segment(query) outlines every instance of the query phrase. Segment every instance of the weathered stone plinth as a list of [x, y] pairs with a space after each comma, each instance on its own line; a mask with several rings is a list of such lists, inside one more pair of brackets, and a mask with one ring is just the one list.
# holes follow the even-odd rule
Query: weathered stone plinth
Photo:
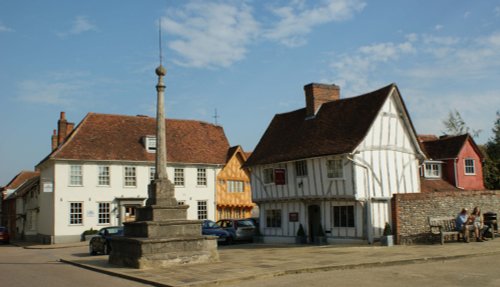
[[186, 220], [188, 205], [177, 205], [175, 198], [165, 198], [165, 194], [161, 189], [173, 189], [172, 183], [159, 181], [150, 185], [150, 191], [153, 191], [153, 199], [148, 201], [149, 205], [137, 209], [136, 217], [137, 221], [124, 223], [124, 237], [114, 238], [111, 242], [111, 252], [109, 258], [109, 263], [134, 268], [150, 268], [167, 267], [173, 265], [189, 263], [215, 262], [219, 260], [217, 248], [217, 236], [202, 236], [201, 231], [202, 220]]
[[215, 262], [219, 260], [216, 237], [210, 236], [197, 236], [191, 237], [185, 236], [178, 238], [132, 238], [124, 237], [113, 240], [112, 250], [109, 259], [109, 263], [117, 265], [141, 269], [146, 268], [151, 268], [168, 267], [174, 265], [190, 263], [198, 263]]

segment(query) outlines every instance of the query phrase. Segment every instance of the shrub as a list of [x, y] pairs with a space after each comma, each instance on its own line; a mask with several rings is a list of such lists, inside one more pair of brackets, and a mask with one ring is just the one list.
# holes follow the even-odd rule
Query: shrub
[[391, 227], [389, 223], [387, 221], [386, 223], [383, 231], [383, 235], [386, 236], [393, 235]]

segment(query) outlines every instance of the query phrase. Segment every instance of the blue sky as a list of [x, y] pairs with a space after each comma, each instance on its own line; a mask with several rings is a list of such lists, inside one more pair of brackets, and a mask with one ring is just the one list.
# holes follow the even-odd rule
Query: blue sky
[[311, 82], [334, 83], [341, 87], [341, 97], [350, 97], [374, 90], [393, 82], [398, 85], [418, 133], [442, 134], [442, 122], [450, 110], [457, 109], [471, 128], [484, 130], [475, 141], [482, 144], [490, 138], [496, 111], [500, 109], [500, 1], [412, 1], [408, 0], [366, 1], [345, 0], [319, 1], [155, 1], [110, 0], [64, 1], [0, 1], [0, 186], [5, 184], [21, 170], [30, 170], [50, 152], [50, 138], [61, 111], [65, 111], [69, 121], [78, 124], [88, 112], [134, 115], [141, 114], [154, 116], [156, 76], [153, 71], [158, 64], [158, 20], [162, 20], [164, 65], [167, 69], [166, 112], [168, 117], [213, 122], [215, 108], [231, 145], [241, 144], [246, 151], [254, 148], [274, 114], [302, 108], [305, 104], [303, 86]]

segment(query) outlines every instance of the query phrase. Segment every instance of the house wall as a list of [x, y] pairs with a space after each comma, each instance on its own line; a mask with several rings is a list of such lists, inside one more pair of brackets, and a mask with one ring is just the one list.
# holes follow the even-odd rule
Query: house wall
[[[480, 158], [475, 150], [468, 139], [459, 154], [457, 164], [457, 178], [458, 180], [457, 187], [462, 188], [466, 190], [471, 190], [484, 189], [483, 175], [482, 168], [482, 163]], [[475, 175], [465, 175], [465, 159], [470, 159], [474, 159], [475, 165]]]
[[[40, 187], [41, 191], [38, 200], [40, 209], [37, 218], [37, 231], [40, 237], [40, 241], [43, 243], [54, 243], [54, 229], [55, 207], [54, 200], [58, 194], [57, 184], [54, 180], [55, 176], [56, 176], [55, 172], [54, 163], [50, 161], [45, 163], [40, 169]], [[44, 187], [45, 184], [49, 185], [52, 184], [52, 189]]]
[[444, 180], [455, 186], [456, 186], [455, 166], [455, 159], [449, 159], [447, 160], [443, 160], [442, 171], [442, 175]]
[[[228, 162], [217, 175], [216, 188], [217, 189], [216, 196], [217, 209], [216, 214], [216, 220], [226, 216], [224, 210], [228, 209], [231, 213], [230, 217], [234, 218], [239, 216], [237, 210], [241, 210], [241, 218], [247, 218], [252, 216], [252, 210], [255, 206], [252, 200], [250, 181], [250, 174], [247, 170], [241, 169], [244, 163], [244, 159], [238, 151]], [[244, 181], [243, 192], [228, 192], [228, 180], [239, 181]]]
[[[40, 200], [40, 214], [38, 218], [39, 234], [49, 236], [51, 243], [73, 242], [79, 240], [82, 233], [90, 228], [98, 229], [104, 226], [117, 225], [121, 223], [119, 202], [121, 198], [133, 199], [148, 198], [147, 190], [150, 180], [150, 169], [153, 165], [148, 163], [128, 162], [99, 162], [59, 161], [47, 168], [43, 168], [41, 178], [54, 181], [54, 193], [41, 193]], [[197, 165], [177, 165], [166, 168], [169, 179], [173, 180], [175, 167], [184, 168], [185, 185], [181, 187], [175, 187], [175, 195], [178, 201], [181, 201], [190, 206], [188, 210], [188, 219], [198, 219], [197, 204], [199, 200], [207, 201], [207, 218], [215, 220], [215, 178], [219, 168], [215, 166]], [[81, 202], [83, 206], [83, 224], [78, 225], [69, 224], [70, 202]], [[69, 186], [69, 176], [70, 165], [82, 165], [83, 186]], [[98, 224], [98, 206], [100, 202], [109, 202], [111, 213], [110, 224], [102, 225]], [[124, 187], [124, 166], [136, 166], [136, 187]], [[105, 165], [110, 167], [110, 186], [98, 186], [98, 165]], [[207, 186], [197, 186], [197, 168], [206, 168]]]
[[428, 217], [438, 217], [442, 216], [455, 217], [460, 211], [464, 207], [470, 210], [477, 206], [481, 209], [482, 213], [489, 212], [494, 212], [500, 215], [500, 191], [485, 190], [481, 191], [462, 191], [438, 192], [411, 194], [399, 194], [395, 195], [392, 201], [395, 221], [393, 224], [393, 230], [398, 244], [408, 244], [438, 242], [436, 238], [431, 236], [428, 221]]
[[[343, 201], [331, 200], [304, 201], [294, 200], [293, 201], [260, 203], [259, 207], [260, 213], [260, 220], [261, 232], [264, 237], [265, 242], [270, 243], [295, 243], [295, 237], [301, 223], [306, 234], [310, 236], [308, 207], [311, 205], [320, 205], [321, 223], [328, 241], [343, 240], [360, 240], [365, 239], [363, 227], [363, 221], [365, 218], [365, 208], [362, 203], [348, 200]], [[355, 227], [334, 227], [333, 220], [332, 210], [334, 206], [349, 206], [354, 205]], [[266, 214], [268, 210], [280, 210], [281, 214], [281, 220], [282, 224], [281, 228], [267, 227]], [[291, 213], [298, 213], [298, 221], [292, 222], [288, 219]]]
[[[308, 172], [307, 176], [298, 177], [295, 173], [295, 162], [289, 162], [255, 167], [252, 171], [251, 175], [252, 197], [254, 202], [283, 200], [287, 199], [304, 198], [354, 198], [354, 185], [352, 173], [352, 163], [342, 157], [332, 156], [328, 157], [306, 159]], [[286, 183], [283, 185], [275, 185], [274, 183], [264, 184], [264, 171], [266, 168], [285, 169], [286, 173]], [[344, 177], [341, 179], [331, 179], [327, 177], [327, 159], [343, 159], [343, 167]]]
[[412, 140], [410, 127], [406, 125], [403, 116], [403, 112], [394, 91], [382, 107], [365, 138], [358, 147], [352, 159], [355, 164], [356, 186], [356, 199], [368, 201], [368, 207], [371, 223], [371, 235], [376, 238], [381, 236], [386, 222], [391, 222], [389, 199], [396, 193], [413, 193], [420, 192], [419, 163], [416, 146]]

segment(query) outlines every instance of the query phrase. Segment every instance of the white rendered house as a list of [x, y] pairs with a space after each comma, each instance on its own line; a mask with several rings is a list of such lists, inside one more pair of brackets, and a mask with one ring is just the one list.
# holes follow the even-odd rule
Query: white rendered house
[[306, 108], [275, 116], [246, 164], [251, 171], [252, 200], [259, 205], [261, 231], [266, 242], [294, 242], [300, 225], [302, 225], [310, 241], [316, 241], [322, 228], [328, 242], [354, 240], [373, 241], [381, 236], [386, 222], [391, 224], [391, 199], [393, 194], [421, 192], [418, 167], [424, 155], [420, 149], [412, 123], [396, 85], [392, 84], [373, 92], [352, 98], [340, 99], [339, 87], [334, 85], [310, 84], [304, 87], [306, 98]]
[[[37, 231], [41, 242], [56, 243], [78, 241], [85, 230], [120, 224], [135, 219], [135, 208], [143, 205], [148, 195], [148, 186], [154, 175], [154, 163], [156, 144], [154, 118], [143, 116], [130, 116], [89, 113], [76, 128], [65, 120], [65, 114], [61, 113], [58, 128], [58, 133], [54, 132], [52, 140], [53, 152], [38, 164], [37, 168], [40, 172], [40, 189]], [[189, 204], [188, 219], [215, 219], [216, 205], [215, 200], [216, 176], [225, 163], [229, 145], [222, 127], [199, 121], [166, 119], [166, 135], [168, 155], [167, 173], [169, 178], [175, 185], [175, 195], [180, 204]]]

